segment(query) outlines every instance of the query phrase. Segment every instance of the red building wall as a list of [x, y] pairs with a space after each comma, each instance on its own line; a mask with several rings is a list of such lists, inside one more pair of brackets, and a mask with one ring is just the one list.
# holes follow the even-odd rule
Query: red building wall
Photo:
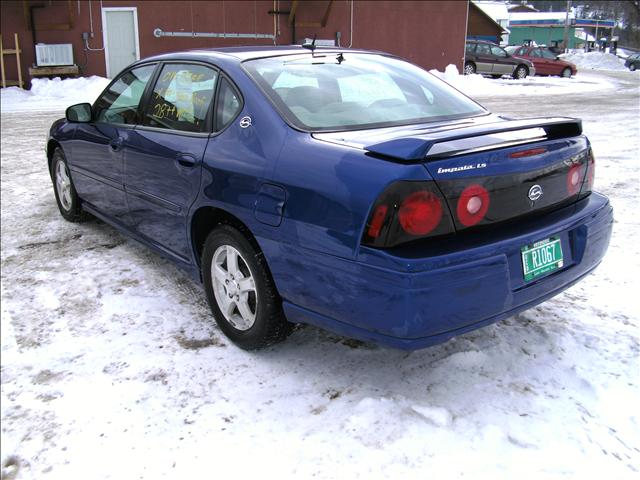
[[[0, 3], [2, 36], [5, 48], [13, 48], [13, 34], [18, 33], [21, 45], [23, 78], [29, 80], [28, 67], [35, 63], [34, 46], [26, 12], [30, 6], [43, 6], [34, 10], [37, 43], [73, 43], [75, 63], [82, 67], [83, 75], [106, 75], [104, 51], [85, 52], [81, 36], [82, 32], [89, 32], [93, 23], [94, 38], [90, 39], [89, 46], [95, 49], [103, 47], [101, 7], [136, 7], [141, 58], [160, 53], [185, 49], [239, 45], [255, 45], [274, 44], [269, 39], [180, 38], [172, 37], [156, 38], [153, 34], [155, 27], [166, 31], [248, 33], [276, 33], [276, 44], [292, 44], [293, 34], [287, 13], [276, 17], [267, 13], [271, 10], [290, 11], [293, 2], [285, 0], [209, 1], [145, 1], [71, 0], [17, 1], [5, 0]], [[428, 69], [435, 68], [442, 69], [451, 62], [460, 68], [463, 61], [468, 1], [374, 1], [354, 0], [353, 5], [353, 33], [351, 33], [351, 16], [352, 2], [348, 0], [334, 0], [326, 27], [295, 27], [296, 41], [315, 35], [320, 39], [336, 39], [336, 32], [341, 32], [341, 45], [354, 47], [380, 50], [394, 53]], [[296, 23], [321, 22], [329, 2], [325, 0], [298, 1], [296, 12]], [[7, 78], [17, 79], [14, 57], [5, 57]], [[63, 30], [61, 25], [69, 22], [71, 16], [71, 29]]]

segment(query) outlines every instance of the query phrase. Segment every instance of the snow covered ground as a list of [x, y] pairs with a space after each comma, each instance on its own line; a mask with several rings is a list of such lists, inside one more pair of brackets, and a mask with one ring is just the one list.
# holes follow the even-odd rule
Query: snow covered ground
[[449, 65], [444, 72], [433, 70], [429, 71], [464, 93], [473, 97], [490, 96], [497, 95], [501, 97], [506, 96], [539, 95], [561, 95], [594, 92], [616, 89], [616, 85], [605, 76], [597, 74], [579, 72], [576, 76], [569, 78], [563, 78], [555, 76], [529, 76], [523, 79], [515, 79], [505, 76], [499, 79], [494, 79], [477, 74], [467, 75], [460, 75], [455, 65]]
[[62, 80], [58, 78], [50, 79], [33, 79], [31, 90], [24, 90], [17, 87], [11, 87], [1, 90], [1, 96], [2, 112], [47, 111], [63, 112], [69, 106], [76, 103], [88, 102], [92, 103], [109, 83], [108, 79], [97, 76], [90, 77], [72, 78]]
[[594, 478], [638, 478], [640, 467], [640, 311], [638, 296], [640, 261], [638, 209], [640, 177], [640, 76], [630, 72], [595, 72], [582, 78], [601, 87], [586, 90], [577, 82], [544, 88], [522, 82], [514, 96], [510, 80], [488, 81], [491, 87], [475, 87], [478, 100], [494, 111], [512, 115], [567, 115], [581, 117], [597, 157], [596, 189], [610, 196], [617, 217], [610, 250], [599, 270], [572, 289], [527, 312], [435, 347], [409, 353], [356, 342], [310, 327], [299, 328], [285, 343], [258, 353], [245, 353], [229, 343], [213, 323], [201, 290], [177, 268], [99, 221], [78, 225], [65, 222], [58, 214], [42, 151], [45, 129], [64, 111], [33, 111], [34, 103], [53, 105], [56, 90], [17, 104], [2, 90], [1, 139], [1, 458], [3, 479], [50, 479], [267, 478], [469, 478], [473, 479]]

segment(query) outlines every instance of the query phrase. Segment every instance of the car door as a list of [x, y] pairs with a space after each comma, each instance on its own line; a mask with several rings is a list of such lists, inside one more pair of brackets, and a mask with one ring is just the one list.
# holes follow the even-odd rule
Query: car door
[[477, 73], [483, 73], [488, 74], [492, 73], [493, 69], [494, 58], [491, 54], [490, 44], [481, 43], [477, 43], [475, 53], [477, 61], [476, 60]]
[[514, 69], [514, 65], [513, 58], [509, 56], [505, 50], [498, 46], [492, 45], [490, 48], [491, 54], [494, 60], [493, 66], [492, 73], [496, 74], [511, 74]]
[[539, 48], [532, 48], [529, 53], [529, 60], [533, 62], [537, 74], [542, 75], [546, 75], [550, 74], [549, 64], [545, 59], [542, 54], [542, 50]]
[[199, 193], [203, 156], [210, 136], [212, 121], [212, 102], [218, 79], [218, 70], [205, 64], [182, 62], [166, 62], [161, 65], [143, 106], [141, 124], [132, 131], [126, 140], [125, 167], [125, 185], [127, 202], [135, 230], [157, 246], [185, 261], [191, 258], [187, 232], [187, 218], [189, 209]]
[[552, 75], [561, 75], [562, 70], [566, 67], [559, 62], [558, 62], [556, 54], [549, 50], [541, 47], [540, 52], [541, 59], [544, 63], [545, 67], [545, 74]]
[[128, 210], [124, 188], [124, 145], [137, 123], [139, 104], [148, 83], [156, 67], [155, 63], [129, 69], [116, 78], [94, 104], [92, 110], [92, 121], [88, 123], [77, 123], [72, 148], [72, 154], [68, 160], [75, 187], [80, 197], [103, 213], [125, 224], [129, 223]]

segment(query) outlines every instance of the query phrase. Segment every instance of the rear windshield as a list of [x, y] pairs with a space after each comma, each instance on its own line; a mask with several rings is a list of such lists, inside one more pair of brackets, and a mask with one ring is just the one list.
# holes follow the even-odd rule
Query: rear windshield
[[290, 124], [303, 130], [320, 131], [336, 131], [420, 123], [468, 117], [488, 113], [481, 106], [429, 73], [407, 62], [381, 55], [346, 53], [316, 53], [314, 57], [310, 54], [266, 58], [248, 61], [243, 64], [248, 72], [272, 101]]

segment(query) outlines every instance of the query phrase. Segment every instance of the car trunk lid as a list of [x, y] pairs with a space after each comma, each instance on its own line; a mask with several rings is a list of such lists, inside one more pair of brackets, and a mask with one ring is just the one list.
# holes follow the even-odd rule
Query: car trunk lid
[[363, 149], [368, 155], [402, 163], [422, 163], [433, 179], [445, 200], [457, 231], [491, 225], [523, 216], [563, 207], [578, 200], [586, 175], [589, 152], [588, 140], [582, 135], [581, 120], [561, 117], [509, 120], [493, 116], [425, 127], [417, 127], [322, 134], [313, 134], [317, 138]]

